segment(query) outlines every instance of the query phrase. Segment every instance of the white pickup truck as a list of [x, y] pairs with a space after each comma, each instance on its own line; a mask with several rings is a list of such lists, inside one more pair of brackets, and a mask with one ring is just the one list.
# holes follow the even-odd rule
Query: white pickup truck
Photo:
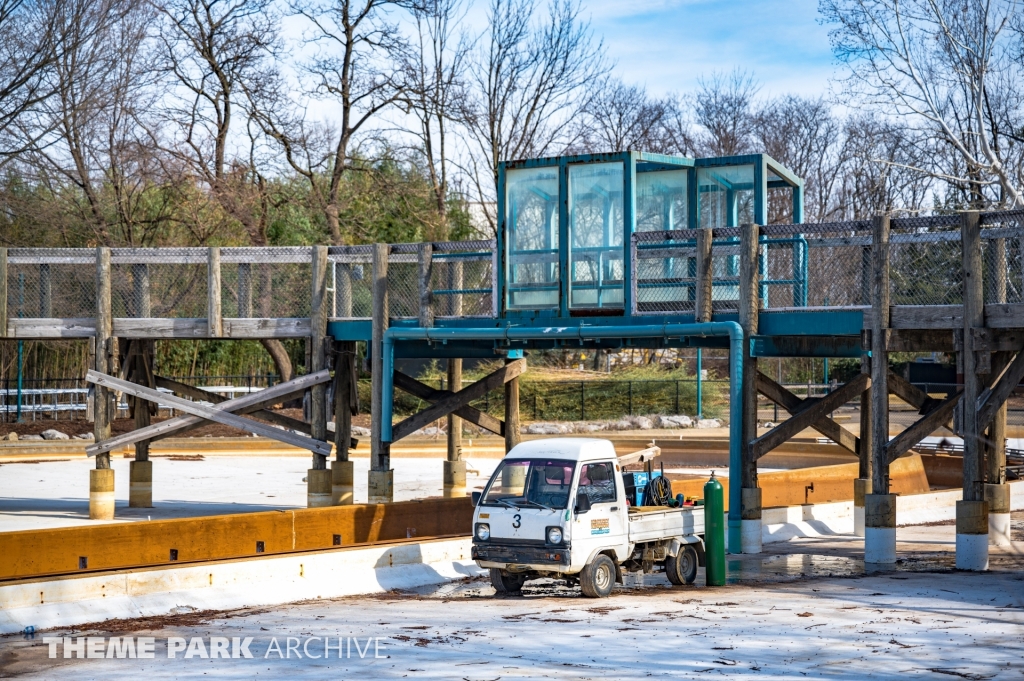
[[500, 592], [518, 592], [528, 579], [539, 577], [564, 578], [569, 586], [578, 583], [587, 597], [607, 597], [616, 582], [621, 582], [623, 572], [664, 570], [673, 585], [692, 584], [704, 559], [704, 507], [628, 506], [621, 466], [632, 457], [618, 458], [611, 442], [602, 439], [557, 438], [525, 442], [513, 448], [500, 463], [483, 492], [475, 492], [472, 557], [481, 567], [489, 568], [492, 585]]

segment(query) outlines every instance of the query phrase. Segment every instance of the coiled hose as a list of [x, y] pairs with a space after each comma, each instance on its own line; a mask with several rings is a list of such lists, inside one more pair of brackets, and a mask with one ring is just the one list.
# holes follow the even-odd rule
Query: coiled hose
[[670, 481], [662, 475], [651, 479], [647, 484], [644, 489], [643, 497], [645, 506], [667, 506], [672, 498], [672, 490]]

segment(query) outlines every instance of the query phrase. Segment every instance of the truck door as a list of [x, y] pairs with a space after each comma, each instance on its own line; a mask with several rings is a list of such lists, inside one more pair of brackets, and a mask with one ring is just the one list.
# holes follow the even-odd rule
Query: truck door
[[614, 462], [584, 463], [580, 469], [576, 495], [585, 494], [590, 498], [591, 511], [581, 514], [574, 514], [574, 519], [571, 538], [574, 556], [579, 555], [584, 559], [596, 548], [615, 547], [620, 560], [625, 559], [626, 543], [626, 529], [623, 524], [625, 501], [622, 491], [622, 485], [617, 480]]

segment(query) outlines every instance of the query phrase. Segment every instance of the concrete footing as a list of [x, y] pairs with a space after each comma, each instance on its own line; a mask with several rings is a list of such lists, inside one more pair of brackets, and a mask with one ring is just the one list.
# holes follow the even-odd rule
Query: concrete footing
[[1011, 496], [1009, 484], [985, 484], [985, 500], [988, 504], [988, 530], [989, 544], [997, 546], [1011, 546], [1010, 522]]
[[896, 495], [890, 494], [865, 494], [864, 502], [865, 525], [864, 529], [865, 547], [865, 563], [874, 564], [894, 564], [896, 560]]
[[332, 474], [330, 470], [324, 469], [309, 469], [307, 473], [307, 508], [318, 508], [332, 506]]
[[114, 518], [115, 500], [114, 491], [115, 473], [113, 469], [92, 469], [90, 475], [89, 518], [99, 520], [110, 520]]
[[956, 568], [964, 570], [983, 571], [988, 569], [989, 523], [989, 510], [987, 501], [967, 500], [961, 500], [956, 502]]
[[129, 507], [144, 508], [149, 508], [153, 507], [152, 498], [152, 461], [132, 461], [130, 465], [129, 496]]
[[394, 499], [394, 471], [390, 469], [385, 471], [371, 470], [368, 473], [368, 503], [373, 504], [392, 503]]
[[746, 554], [759, 554], [762, 550], [762, 490], [758, 488], [742, 488], [741, 493], [741, 553]]
[[350, 461], [336, 461], [331, 461], [332, 488], [331, 486], [331, 505], [345, 505], [354, 503], [354, 462]]
[[859, 537], [865, 537], [865, 496], [869, 493], [871, 486], [871, 482], [869, 479], [859, 478], [854, 480], [854, 534]]
[[465, 461], [446, 461], [443, 462], [443, 493], [446, 498], [463, 497], [467, 494], [466, 472], [467, 468]]

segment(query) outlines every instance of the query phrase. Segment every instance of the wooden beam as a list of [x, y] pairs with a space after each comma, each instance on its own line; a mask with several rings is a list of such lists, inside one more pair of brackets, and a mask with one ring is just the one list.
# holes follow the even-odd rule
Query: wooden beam
[[895, 395], [912, 406], [918, 409], [923, 413], [927, 412], [940, 400], [933, 398], [924, 391], [918, 388], [902, 377], [890, 370], [887, 374], [888, 384], [890, 393]]
[[962, 358], [964, 382], [963, 399], [962, 437], [964, 442], [963, 467], [963, 501], [984, 501], [983, 428], [979, 422], [977, 406], [982, 387], [972, 329], [984, 326], [984, 300], [980, 214], [976, 211], [961, 213], [961, 236], [963, 275], [963, 343]]
[[814, 404], [794, 415], [767, 433], [756, 439], [750, 444], [753, 457], [759, 458], [779, 446], [850, 400], [859, 395], [870, 386], [871, 382], [866, 374], [858, 374], [854, 379], [818, 400]]
[[[755, 224], [746, 223], [740, 226], [740, 255], [738, 317], [745, 338], [750, 339], [759, 332], [760, 294], [758, 260], [760, 227]], [[743, 489], [757, 489], [757, 461], [759, 455], [754, 447], [757, 436], [757, 358], [750, 355], [750, 342], [744, 342], [743, 347], [742, 400], [743, 406], [742, 441], [744, 446], [741, 473], [741, 480]]]
[[[437, 390], [399, 371], [394, 371], [394, 385], [418, 398], [434, 403], [452, 396], [454, 392], [447, 390]], [[499, 436], [504, 436], [505, 426], [504, 422], [467, 404], [452, 411], [451, 413], [464, 419]]]
[[392, 443], [407, 436], [446, 415], [456, 409], [484, 396], [488, 392], [519, 376], [525, 369], [525, 360], [516, 360], [493, 372], [479, 381], [436, 403], [424, 410], [406, 419], [393, 427]]
[[[321, 244], [312, 248], [311, 277], [311, 326], [309, 339], [311, 350], [311, 371], [315, 372], [327, 369], [327, 326], [329, 313], [328, 309], [327, 286], [328, 247]], [[318, 384], [310, 390], [310, 416], [311, 436], [318, 440], [327, 440], [327, 413], [326, 384]], [[313, 469], [326, 471], [326, 457], [313, 456]]]
[[419, 312], [418, 319], [420, 327], [429, 328], [433, 326], [434, 316], [432, 294], [432, 244], [428, 242], [419, 244], [418, 253], [418, 273], [417, 282], [419, 297]]
[[963, 308], [959, 305], [900, 305], [890, 307], [891, 328], [908, 329], [946, 329], [963, 328]]
[[[96, 284], [95, 353], [93, 369], [103, 374], [112, 372], [114, 368], [112, 343], [113, 335], [111, 289], [111, 253], [109, 248], [100, 246], [96, 250]], [[111, 436], [112, 406], [112, 394], [104, 386], [95, 386], [94, 391], [94, 435], [96, 442], [107, 440]], [[110, 467], [109, 455], [97, 455], [96, 468], [105, 469]]]
[[[182, 395], [214, 404], [221, 404], [230, 400], [225, 396], [163, 377], [156, 375], [155, 380], [156, 385]], [[258, 409], [244, 408], [233, 412], [237, 414], [248, 414], [252, 416], [296, 431], [311, 436], [311, 425], [300, 420], [265, 409]], [[358, 439], [351, 438], [350, 447], [354, 448], [358, 446]], [[328, 432], [334, 432], [334, 429], [328, 426]], [[195, 427], [201, 427], [204, 423], [198, 423]], [[252, 394], [262, 394], [262, 390]], [[282, 398], [273, 398], [277, 400]]]
[[981, 403], [978, 408], [977, 415], [979, 432], [983, 431], [992, 421], [996, 413], [1024, 378], [1024, 351], [1018, 352], [1015, 358], [1006, 368], [993, 386], [983, 392], [979, 399]]
[[884, 495], [889, 493], [889, 468], [885, 450], [889, 436], [888, 339], [890, 325], [890, 220], [888, 215], [878, 215], [872, 221], [872, 290], [870, 318], [871, 340], [871, 430], [872, 436], [870, 448], [872, 480], [871, 487], [873, 494]]
[[711, 322], [713, 312], [712, 307], [713, 276], [712, 261], [712, 244], [713, 238], [710, 230], [701, 229], [697, 231], [696, 246], [696, 275], [695, 298], [695, 322]]
[[[293, 395], [302, 393], [314, 384], [331, 380], [328, 370], [319, 373], [304, 375], [264, 390], [220, 403], [213, 409], [228, 412], [240, 412], [245, 409], [256, 411], [274, 404]], [[143, 429], [137, 430], [100, 441], [88, 446], [86, 450], [88, 456], [98, 455], [143, 439], [160, 439], [202, 423], [205, 417], [197, 416], [183, 416], [166, 420]]]
[[886, 456], [889, 463], [900, 457], [937, 429], [944, 426], [951, 416], [963, 393], [959, 390], [956, 394], [942, 401], [923, 417], [888, 442], [886, 449]]
[[208, 291], [207, 320], [208, 332], [210, 336], [215, 338], [223, 336], [221, 292], [221, 255], [219, 247], [210, 247], [208, 251]]
[[[758, 392], [785, 409], [789, 414], [794, 415], [813, 405], [814, 400], [803, 400], [761, 372], [759, 372], [757, 379]], [[842, 447], [855, 454], [859, 452], [860, 439], [851, 432], [826, 416], [809, 426]]]
[[372, 277], [371, 286], [373, 315], [371, 325], [371, 338], [369, 353], [372, 360], [371, 387], [371, 471], [383, 471], [390, 470], [390, 453], [388, 445], [382, 439], [383, 372], [381, 358], [383, 347], [383, 337], [389, 325], [388, 272], [389, 245], [377, 243], [372, 246]]
[[1024, 328], [1024, 303], [990, 303], [985, 306], [985, 315], [986, 325], [990, 328]]
[[[517, 376], [506, 381], [504, 385], [505, 429], [504, 428], [505, 451], [509, 452], [521, 442], [520, 413], [520, 399], [519, 380]], [[525, 371], [525, 359], [511, 360], [506, 359], [506, 365], [515, 362], [520, 363]]]

